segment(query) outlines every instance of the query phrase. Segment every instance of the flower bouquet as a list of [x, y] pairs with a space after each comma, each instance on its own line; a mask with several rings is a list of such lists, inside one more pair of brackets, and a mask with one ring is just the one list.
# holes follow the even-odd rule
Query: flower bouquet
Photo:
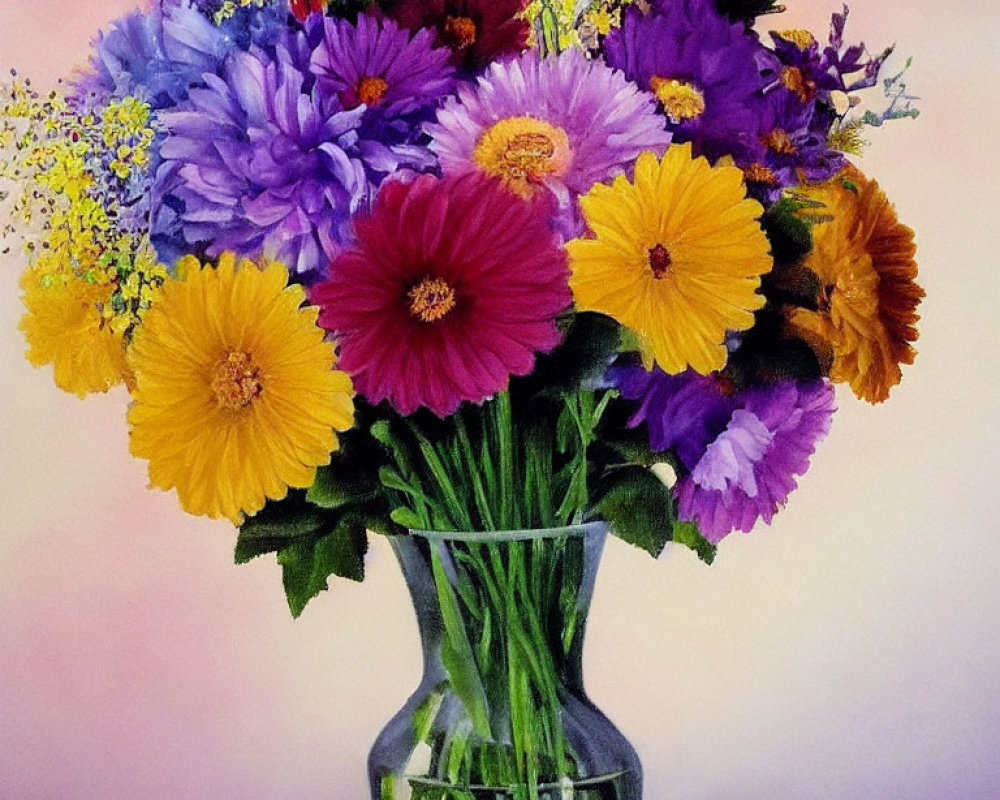
[[414, 599], [424, 650], [424, 679], [372, 748], [369, 769], [372, 798], [639, 798], [642, 773], [634, 750], [583, 692], [582, 637], [602, 544], [608, 531], [656, 556], [673, 540], [710, 564], [723, 537], [770, 519], [783, 505], [832, 419], [837, 381], [871, 403], [884, 401], [913, 357], [918, 302], [913, 237], [879, 187], [847, 159], [862, 150], [866, 130], [918, 112], [889, 56], [845, 42], [847, 10], [834, 14], [827, 44], [803, 30], [754, 31], [756, 17], [781, 10], [770, 0], [532, 0], [162, 0], [125, 17], [96, 39], [91, 61], [66, 85], [45, 96], [17, 77], [3, 88], [0, 175], [15, 182], [6, 236], [21, 235], [29, 260], [22, 282], [29, 361], [52, 366], [58, 387], [81, 396], [126, 385], [131, 453], [148, 461], [151, 486], [175, 491], [183, 509], [235, 523], [237, 563], [275, 552], [291, 613], [297, 617], [334, 575], [361, 581], [369, 534], [389, 536]]

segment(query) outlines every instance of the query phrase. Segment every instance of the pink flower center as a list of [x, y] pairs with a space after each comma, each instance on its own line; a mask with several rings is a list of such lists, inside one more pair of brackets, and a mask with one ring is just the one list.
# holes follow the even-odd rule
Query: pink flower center
[[561, 177], [568, 168], [571, 158], [568, 136], [563, 130], [543, 120], [525, 116], [502, 119], [483, 132], [474, 149], [471, 160], [487, 173], [503, 179], [508, 186], [523, 197], [529, 197], [549, 177]]

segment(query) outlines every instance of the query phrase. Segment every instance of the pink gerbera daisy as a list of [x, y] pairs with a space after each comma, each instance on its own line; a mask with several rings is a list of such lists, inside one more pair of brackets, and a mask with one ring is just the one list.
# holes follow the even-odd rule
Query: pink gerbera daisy
[[506, 388], [510, 376], [530, 373], [536, 353], [551, 350], [560, 340], [555, 318], [571, 304], [566, 256], [550, 226], [550, 208], [544, 201], [521, 199], [496, 179], [474, 173], [442, 180], [427, 174], [410, 183], [392, 182], [384, 184], [369, 216], [356, 220], [357, 245], [331, 264], [328, 280], [314, 288], [311, 298], [321, 307], [320, 324], [337, 335], [341, 348], [340, 368], [353, 377], [357, 391], [375, 404], [386, 399], [401, 413], [410, 414], [423, 405], [441, 417], [452, 413], [462, 401], [479, 402]]

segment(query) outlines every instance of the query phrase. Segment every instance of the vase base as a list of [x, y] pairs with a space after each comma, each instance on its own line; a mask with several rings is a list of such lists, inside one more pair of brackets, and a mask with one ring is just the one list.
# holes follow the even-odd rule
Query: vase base
[[398, 782], [406, 787], [401, 791], [382, 795], [384, 800], [466, 800], [536, 800], [624, 800], [633, 796], [629, 793], [630, 779], [627, 771], [618, 771], [604, 775], [574, 780], [567, 779], [563, 782], [541, 784], [533, 790], [527, 787], [495, 786], [457, 786], [447, 782], [424, 777], [403, 777]]

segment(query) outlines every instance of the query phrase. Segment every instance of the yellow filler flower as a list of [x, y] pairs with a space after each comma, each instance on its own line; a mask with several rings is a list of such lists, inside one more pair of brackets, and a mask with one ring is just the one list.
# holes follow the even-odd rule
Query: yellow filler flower
[[918, 338], [916, 308], [925, 292], [914, 282], [917, 272], [912, 229], [899, 222], [895, 210], [878, 184], [850, 166], [836, 178], [825, 184], [801, 188], [806, 196], [823, 204], [814, 212], [818, 223], [813, 226], [814, 245], [804, 264], [818, 276], [819, 291], [815, 311], [801, 308], [789, 309], [788, 318], [790, 330], [814, 346], [821, 355], [832, 354], [830, 380], [849, 383], [856, 396], [876, 404], [888, 398], [890, 388], [901, 381], [900, 364], [912, 364], [916, 352], [910, 343]]
[[60, 274], [44, 277], [29, 267], [22, 276], [23, 301], [26, 311], [19, 325], [29, 346], [26, 355], [29, 362], [36, 366], [52, 363], [55, 382], [60, 389], [83, 397], [89, 393], [106, 391], [123, 380], [127, 374], [124, 339], [121, 333], [109, 324], [102, 312], [110, 303], [112, 287], [107, 284], [89, 282], [82, 277]]
[[759, 203], [746, 197], [741, 170], [732, 167], [711, 167], [703, 156], [692, 160], [690, 144], [670, 147], [661, 160], [646, 152], [636, 162], [633, 183], [621, 175], [610, 185], [596, 184], [581, 200], [584, 217], [594, 238], [579, 238], [567, 243], [572, 271], [571, 286], [579, 309], [606, 313], [636, 333], [647, 369], [654, 361], [666, 372], [676, 374], [690, 367], [703, 375], [722, 368], [727, 361], [726, 331], [747, 329], [754, 324], [753, 311], [763, 306], [765, 297], [757, 293], [761, 276], [772, 268], [768, 241], [757, 221], [763, 210]]
[[183, 508], [191, 513], [228, 518], [238, 525], [243, 515], [262, 509], [266, 498], [278, 499], [286, 495], [288, 487], [310, 487], [318, 466], [326, 464], [338, 444], [335, 432], [352, 426], [353, 410], [351, 380], [335, 368], [335, 347], [316, 324], [317, 307], [300, 307], [306, 298], [300, 285], [287, 285], [288, 270], [274, 261], [260, 266], [224, 253], [215, 269], [187, 256], [178, 267], [183, 279], [166, 283], [158, 301], [135, 332], [129, 356], [136, 383], [129, 415], [131, 454], [148, 459], [151, 485], [164, 489], [175, 488]]

